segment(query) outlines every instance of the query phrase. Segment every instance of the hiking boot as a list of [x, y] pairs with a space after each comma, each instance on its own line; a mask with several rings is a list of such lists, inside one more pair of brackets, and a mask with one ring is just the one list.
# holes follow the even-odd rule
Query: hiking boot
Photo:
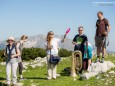
[[98, 57], [95, 62], [95, 63], [100, 62], [100, 59]]
[[25, 80], [24, 79], [24, 78], [20, 78], [19, 81]]
[[101, 63], [104, 63], [104, 58], [102, 58]]
[[85, 75], [80, 75], [80, 79], [86, 79]]
[[15, 84], [11, 85], [14, 86], [18, 86]]
[[9, 84], [7, 84], [7, 86], [12, 86]]

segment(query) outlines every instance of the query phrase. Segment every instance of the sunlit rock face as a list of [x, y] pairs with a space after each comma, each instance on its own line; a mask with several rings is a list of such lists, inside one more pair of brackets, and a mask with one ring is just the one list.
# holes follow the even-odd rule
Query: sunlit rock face
[[87, 79], [90, 79], [88, 78], [93, 77], [101, 73], [107, 72], [109, 70], [115, 67], [115, 66], [112, 62], [108, 61], [103, 62], [105, 63], [96, 62], [98, 63], [92, 63], [91, 67], [90, 68], [89, 70], [88, 68], [88, 72], [83, 74], [83, 77]]

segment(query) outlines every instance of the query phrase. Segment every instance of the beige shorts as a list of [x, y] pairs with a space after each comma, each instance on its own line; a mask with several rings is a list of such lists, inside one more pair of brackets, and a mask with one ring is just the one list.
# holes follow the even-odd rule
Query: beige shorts
[[106, 49], [106, 38], [107, 37], [97, 36], [96, 35], [95, 42], [96, 47], [100, 47], [104, 46]]

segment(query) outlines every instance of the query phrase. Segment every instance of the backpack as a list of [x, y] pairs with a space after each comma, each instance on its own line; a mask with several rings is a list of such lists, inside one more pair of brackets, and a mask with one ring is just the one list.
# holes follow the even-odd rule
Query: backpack
[[[106, 39], [106, 46], [110, 45], [109, 44], [109, 38], [107, 34], [105, 41]], [[103, 20], [105, 24], [106, 28], [104, 29], [108, 30], [105, 20], [107, 19], [105, 17]]]

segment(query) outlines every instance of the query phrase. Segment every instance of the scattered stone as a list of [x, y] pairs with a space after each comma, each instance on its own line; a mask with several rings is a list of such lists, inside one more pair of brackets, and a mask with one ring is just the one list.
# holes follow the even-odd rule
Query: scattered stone
[[110, 85], [112, 82], [113, 81], [109, 81]]
[[[90, 68], [89, 72], [83, 74], [83, 75], [86, 79], [90, 79], [88, 78], [93, 77], [101, 73], [105, 73], [106, 72], [112, 68], [114, 68], [115, 66], [112, 62], [108, 61], [103, 62], [105, 63], [96, 62], [98, 63], [92, 63], [91, 67]], [[100, 77], [97, 77], [98, 80]], [[112, 73], [113, 73], [113, 72], [112, 71]]]
[[108, 83], [106, 81], [105, 85], [108, 86]]
[[42, 57], [37, 57], [35, 60], [30, 62], [30, 65], [32, 68], [41, 67], [47, 64], [47, 57], [41, 58]]
[[110, 71], [109, 74], [115, 74], [115, 71]]
[[108, 77], [110, 76], [106, 74], [103, 76]]
[[97, 76], [96, 79], [101, 79], [101, 76]]
[[90, 84], [86, 84], [85, 86], [90, 86]]
[[26, 72], [26, 70], [21, 71], [24, 72]]
[[105, 79], [100, 79], [103, 81], [105, 81]]
[[35, 65], [29, 65], [33, 68], [35, 68], [37, 66]]
[[23, 86], [23, 83], [17, 83], [17, 86]]
[[0, 65], [4, 66], [5, 64], [6, 66], [6, 62], [0, 62]]
[[115, 77], [115, 76], [111, 76], [112, 78]]
[[35, 61], [38, 61], [39, 60], [40, 62], [41, 58], [42, 57], [39, 57], [35, 58]]
[[35, 86], [37, 85], [31, 84], [31, 86]]
[[29, 64], [31, 63], [28, 62], [23, 62], [23, 68], [26, 69], [27, 69]]
[[29, 81], [32, 83], [33, 81], [34, 80]]

